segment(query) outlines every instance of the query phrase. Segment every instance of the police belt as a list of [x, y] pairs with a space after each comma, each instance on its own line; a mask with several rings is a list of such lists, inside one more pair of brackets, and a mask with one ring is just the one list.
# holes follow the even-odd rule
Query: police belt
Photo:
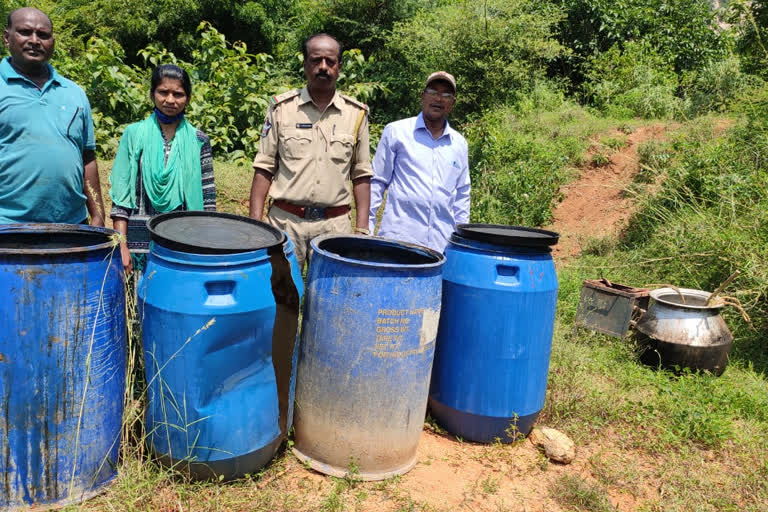
[[274, 200], [273, 205], [287, 212], [302, 218], [311, 220], [326, 219], [337, 217], [345, 214], [351, 210], [351, 207], [348, 205], [325, 207], [304, 206], [298, 205], [282, 200]]

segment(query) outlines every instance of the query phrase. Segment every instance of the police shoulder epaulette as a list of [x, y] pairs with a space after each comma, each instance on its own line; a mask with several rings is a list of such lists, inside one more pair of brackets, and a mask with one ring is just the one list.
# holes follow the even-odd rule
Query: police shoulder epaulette
[[348, 102], [366, 111], [370, 110], [369, 109], [368, 105], [357, 100], [349, 96], [342, 94], [342, 98]]
[[298, 90], [292, 90], [270, 97], [270, 105], [274, 106], [280, 103], [296, 96], [301, 92]]

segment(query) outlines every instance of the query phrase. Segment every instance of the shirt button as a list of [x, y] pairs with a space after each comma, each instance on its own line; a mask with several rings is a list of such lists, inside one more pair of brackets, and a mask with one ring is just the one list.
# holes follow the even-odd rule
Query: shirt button
[[316, 184], [320, 184], [320, 180], [318, 180], [317, 179]]

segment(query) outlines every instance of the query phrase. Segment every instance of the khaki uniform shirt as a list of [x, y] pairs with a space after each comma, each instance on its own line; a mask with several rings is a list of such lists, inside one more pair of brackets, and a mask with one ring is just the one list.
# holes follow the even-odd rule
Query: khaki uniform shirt
[[[273, 175], [269, 193], [272, 198], [302, 205], [324, 207], [348, 205], [352, 199], [347, 180], [373, 176], [370, 159], [367, 106], [337, 92], [323, 113], [315, 106], [306, 87], [298, 91], [292, 91], [275, 97], [267, 112], [259, 147], [259, 151], [253, 162], [254, 169], [261, 169]], [[365, 112], [356, 137], [355, 126], [361, 110]]]

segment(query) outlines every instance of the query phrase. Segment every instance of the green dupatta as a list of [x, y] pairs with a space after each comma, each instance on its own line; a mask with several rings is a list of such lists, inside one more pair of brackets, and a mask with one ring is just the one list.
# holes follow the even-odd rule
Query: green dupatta
[[172, 142], [168, 160], [164, 164], [164, 147], [162, 133], [154, 113], [144, 120], [129, 125], [122, 136], [110, 176], [110, 193], [113, 203], [121, 207], [133, 209], [137, 208], [136, 185], [140, 158], [143, 186], [154, 209], [159, 212], [171, 212], [184, 204], [188, 210], [203, 210], [203, 196], [201, 182], [201, 166], [200, 155], [202, 143], [196, 136], [196, 129], [183, 118], [178, 126]]

